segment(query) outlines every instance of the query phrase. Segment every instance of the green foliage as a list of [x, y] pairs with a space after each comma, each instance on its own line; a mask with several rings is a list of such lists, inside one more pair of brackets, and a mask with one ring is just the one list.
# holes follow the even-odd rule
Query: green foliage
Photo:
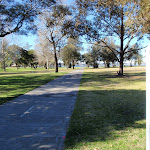
[[13, 0], [1, 0], [0, 3], [0, 17], [1, 15], [0, 24], [0, 37], [4, 37], [9, 34], [13, 33], [28, 34], [30, 30], [31, 31], [35, 31], [36, 27], [34, 23], [34, 21], [38, 14], [42, 12], [42, 9], [47, 7], [51, 6], [52, 3], [54, 3], [54, 0], [38, 0], [34, 1], [28, 0], [19, 0], [21, 1]]
[[125, 59], [126, 59], [131, 61], [130, 65], [132, 68], [132, 63], [133, 59], [136, 65], [137, 62], [139, 66], [141, 65], [143, 61], [142, 62], [143, 57], [142, 57], [141, 53], [140, 53], [142, 48], [139, 48], [141, 47], [137, 44], [132, 45], [130, 48], [129, 47], [127, 54], [126, 52]]
[[10, 45], [10, 47], [9, 45], [5, 51], [5, 59], [7, 55], [7, 61], [5, 61], [7, 67], [8, 66], [15, 64], [17, 68], [18, 67], [22, 65], [26, 67], [30, 65], [31, 66], [37, 65], [38, 64], [37, 57], [34, 51], [35, 50], [32, 50], [28, 51], [16, 45]]
[[17, 65], [20, 63], [18, 61], [21, 57], [20, 52], [22, 48], [16, 45], [10, 45], [9, 47], [8, 45], [8, 50], [11, 55], [10, 56], [11, 61], [12, 59], [12, 63], [15, 63]]
[[83, 54], [82, 58], [83, 56], [83, 61], [85, 61], [85, 62], [89, 68], [90, 65], [91, 66], [93, 66], [93, 68], [98, 68], [98, 64], [97, 61], [100, 60], [100, 47], [98, 45], [94, 44], [93, 44], [91, 49], [89, 49], [89, 53], [88, 53]]
[[138, 66], [142, 66], [141, 65], [143, 61], [143, 56], [141, 54], [137, 54], [135, 57], [135, 63], [138, 63]]
[[65, 65], [69, 67], [69, 66], [71, 62], [74, 69], [75, 62], [76, 62], [80, 59], [80, 55], [79, 51], [80, 49], [78, 45], [78, 42], [74, 39], [70, 39], [72, 38], [68, 39], [67, 45], [63, 48], [62, 54], [62, 58]]
[[105, 63], [108, 68], [110, 67], [110, 63], [114, 63], [116, 60], [117, 62], [117, 60], [112, 51], [109, 49], [105, 47], [104, 47], [102, 48], [101, 49], [101, 53], [100, 51], [101, 55], [100, 53], [101, 57], [101, 60]]
[[149, 34], [150, 36], [150, 4], [148, 0], [141, 0], [139, 1], [135, 1], [135, 8], [136, 6], [140, 8], [138, 12], [137, 13], [136, 19], [140, 22], [138, 23], [142, 25], [142, 33], [144, 34], [148, 34], [149, 39], [150, 38]]

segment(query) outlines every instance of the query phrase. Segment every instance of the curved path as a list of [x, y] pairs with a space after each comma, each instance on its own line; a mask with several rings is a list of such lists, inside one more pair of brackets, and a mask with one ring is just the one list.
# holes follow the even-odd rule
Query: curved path
[[81, 70], [76, 70], [66, 75], [60, 77], [36, 89], [18, 97], [11, 101], [5, 104], [0, 106], [0, 150], [63, 150], [64, 141], [66, 134], [67, 129], [69, 122], [74, 106], [77, 95], [81, 77], [82, 77], [83, 69], [79, 69]]

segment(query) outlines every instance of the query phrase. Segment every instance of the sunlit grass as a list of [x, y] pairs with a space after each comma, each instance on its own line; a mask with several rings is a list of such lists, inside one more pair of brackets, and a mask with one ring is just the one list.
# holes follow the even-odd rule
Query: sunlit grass
[[103, 68], [97, 69], [85, 69], [83, 77], [81, 81], [80, 91], [79, 92], [75, 108], [72, 116], [65, 143], [65, 149], [102, 150], [130, 150], [139, 149], [141, 150], [146, 149], [145, 128], [145, 67], [126, 67], [124, 71], [124, 76], [119, 78], [116, 74], [119, 68], [111, 68], [107, 69]]
[[59, 72], [58, 73], [54, 73], [54, 69], [45, 70], [44, 68], [35, 69], [27, 68], [26, 69], [22, 68], [18, 69], [18, 70], [15, 68], [7, 68], [6, 72], [0, 72], [0, 104], [4, 103], [11, 99], [27, 92], [35, 88], [39, 87], [39, 86], [48, 82], [71, 71], [73, 70], [71, 69], [59, 68]]

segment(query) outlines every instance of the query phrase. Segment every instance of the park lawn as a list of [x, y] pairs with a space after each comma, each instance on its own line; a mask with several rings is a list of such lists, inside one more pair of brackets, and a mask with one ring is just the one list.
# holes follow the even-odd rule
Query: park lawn
[[44, 68], [33, 69], [29, 68], [24, 69], [24, 68], [17, 69], [15, 68], [7, 68], [6, 72], [2, 72], [4, 71], [0, 70], [0, 104], [2, 104], [12, 99], [13, 98], [32, 90], [56, 78], [72, 71], [74, 71], [71, 69], [59, 68], [59, 72], [57, 73], [54, 72], [54, 69], [45, 70]]
[[85, 69], [83, 76], [81, 80], [80, 88], [77, 99], [74, 111], [73, 112], [70, 123], [65, 142], [65, 149], [67, 150], [71, 149], [82, 150], [142, 150], [146, 149], [146, 123], [145, 118], [146, 98], [146, 94], [145, 67], [124, 67], [124, 76], [119, 78], [116, 74], [118, 68]]

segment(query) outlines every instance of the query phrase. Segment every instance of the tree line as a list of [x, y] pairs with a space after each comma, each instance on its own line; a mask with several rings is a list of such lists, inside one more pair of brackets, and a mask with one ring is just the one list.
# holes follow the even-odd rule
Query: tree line
[[[112, 51], [108, 48], [106, 47], [100, 46], [96, 43], [95, 42], [88, 50], [88, 52], [82, 55], [82, 61], [84, 61], [88, 67], [91, 66], [93, 66], [93, 68], [98, 68], [99, 63], [100, 61], [104, 63], [104, 67], [107, 68], [109, 68], [112, 63], [113, 68], [114, 67], [115, 67], [117, 62], [118, 62], [115, 56]], [[134, 65], [138, 64], [139, 67], [141, 65], [143, 61], [143, 57], [140, 50], [139, 45], [135, 44], [131, 47], [132, 50], [124, 56], [124, 60], [129, 63], [130, 67], [132, 67], [134, 62]], [[109, 39], [110, 45], [115, 45], [113, 40], [111, 39]], [[116, 50], [118, 48], [119, 50], [119, 46], [116, 46]], [[124, 65], [125, 67], [125, 64]]]
[[[2, 39], [1, 42], [0, 61], [0, 67], [5, 71], [6, 71], [6, 67], [10, 67], [12, 66], [17, 68], [22, 67], [26, 68], [27, 67], [35, 68], [36, 69], [38, 67], [45, 67], [45, 69], [54, 68], [55, 65], [54, 54], [51, 52], [54, 51], [49, 48], [51, 47], [48, 47], [48, 41], [42, 41], [44, 42], [40, 45], [36, 45], [38, 46], [38, 50], [28, 50], [17, 45], [9, 45], [8, 41], [6, 39]], [[66, 45], [64, 46], [62, 50], [57, 52], [58, 58], [59, 59], [63, 60], [65, 66], [66, 66], [69, 68], [73, 67], [73, 70], [75, 65], [78, 60], [81, 60], [81, 55], [79, 51], [80, 49], [76, 40], [69, 38]]]
[[22, 66], [26, 68], [27, 66], [36, 67], [38, 63], [37, 56], [34, 50], [27, 50], [23, 48], [16, 45], [10, 45], [9, 47], [8, 42], [6, 39], [2, 39], [1, 41], [1, 45], [0, 60], [0, 65], [3, 70], [6, 71], [6, 67], [9, 67], [15, 65], [15, 66], [17, 69]]
[[[114, 0], [109, 0], [105, 1], [99, 0], [75, 0], [74, 6], [68, 6], [63, 4], [63, 1], [36, 0], [34, 1], [27, 0], [18, 2], [19, 1], [0, 0], [0, 12], [1, 16], [0, 27], [0, 37], [4, 37], [12, 33], [22, 34], [26, 34], [30, 31], [38, 33], [38, 39], [37, 46], [39, 51], [46, 51], [52, 54], [53, 59], [55, 68], [55, 72], [58, 72], [58, 60], [59, 54], [61, 54], [65, 63], [68, 64], [67, 58], [74, 66], [74, 60], [78, 57], [79, 49], [77, 48], [79, 44], [69, 45], [69, 39], [73, 39], [75, 41], [80, 41], [81, 37], [86, 39], [86, 41], [90, 43], [94, 43], [90, 56], [94, 55], [98, 56], [96, 50], [98, 46], [101, 57], [108, 67], [110, 62], [119, 62], [119, 68], [118, 75], [123, 75], [124, 60], [129, 59], [133, 59], [138, 52], [136, 52], [143, 48], [139, 46], [136, 48], [138, 42], [145, 36], [149, 37], [150, 33], [150, 3], [146, 0], [135, 1], [129, 0]], [[97, 67], [96, 60], [96, 57], [84, 56], [92, 59], [94, 67]], [[49, 60], [46, 53], [47, 67]], [[118, 42], [111, 42], [110, 38], [111, 39]], [[70, 49], [74, 50], [71, 53]], [[67, 57], [64, 54], [68, 53]], [[71, 60], [70, 56], [73, 58]], [[61, 51], [64, 49], [64, 52]]]

